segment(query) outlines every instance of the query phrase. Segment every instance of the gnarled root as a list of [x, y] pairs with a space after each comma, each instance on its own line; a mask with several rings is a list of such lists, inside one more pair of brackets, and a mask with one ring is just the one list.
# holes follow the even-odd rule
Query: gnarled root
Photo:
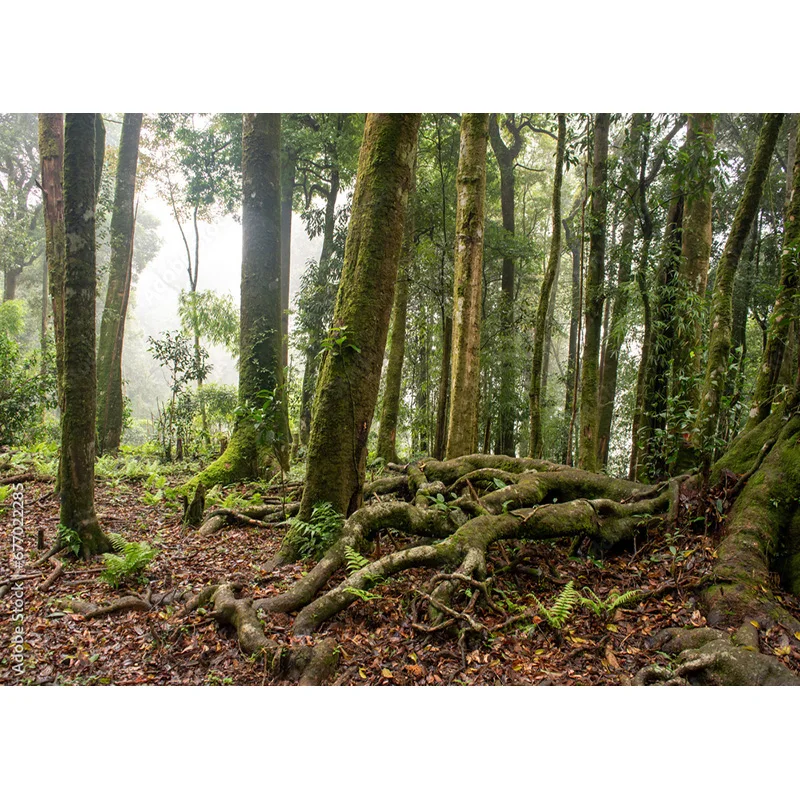
[[656, 665], [649, 665], [638, 672], [633, 681], [634, 685], [800, 685], [800, 679], [775, 658], [759, 652], [757, 628], [748, 621], [731, 637], [719, 631], [706, 627], [694, 629], [667, 629], [655, 637], [654, 645], [664, 652], [677, 655], [677, 666], [673, 669]]

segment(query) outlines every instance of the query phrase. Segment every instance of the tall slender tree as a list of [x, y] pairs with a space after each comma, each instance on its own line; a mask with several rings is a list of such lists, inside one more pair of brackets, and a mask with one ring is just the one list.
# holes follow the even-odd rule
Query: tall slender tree
[[554, 285], [561, 256], [561, 197], [566, 134], [566, 115], [558, 114], [558, 135], [552, 201], [552, 231], [548, 264], [542, 284], [536, 320], [530, 391], [530, 441], [529, 450], [531, 457], [537, 458], [541, 457], [542, 447], [541, 402], [543, 376], [542, 369], [546, 335], [546, 326], [552, 291]]
[[109, 549], [109, 542], [101, 530], [94, 508], [95, 420], [96, 404], [95, 305], [96, 283], [95, 244], [96, 170], [96, 114], [66, 114], [63, 183], [65, 240], [64, 305], [64, 406], [61, 420], [60, 517], [62, 528], [75, 531], [80, 538], [81, 554], [86, 558]]
[[257, 476], [273, 456], [284, 467], [288, 466], [288, 434], [282, 371], [281, 212], [280, 146], [280, 114], [244, 114], [242, 136], [242, 265], [240, 320], [239, 402], [243, 409], [225, 452], [185, 487], [185, 491], [191, 491], [199, 484], [209, 487]]
[[412, 174], [412, 181], [404, 230], [403, 251], [396, 284], [388, 352], [388, 357], [377, 447], [377, 456], [387, 462], [397, 460], [396, 438], [400, 407], [401, 383], [405, 349], [407, 308], [409, 293], [409, 283], [411, 276], [415, 251], [414, 238], [414, 204], [415, 174]]
[[610, 115], [601, 113], [595, 116], [594, 131], [590, 226], [590, 246], [585, 291], [584, 315], [585, 319], [585, 332], [580, 399], [581, 422], [580, 427], [579, 463], [581, 468], [594, 471], [599, 467], [597, 457], [599, 365], [604, 296], [606, 234], [608, 151]]
[[457, 206], [454, 283], [451, 390], [446, 455], [448, 459], [475, 452], [477, 444], [481, 304], [486, 176], [486, 156], [489, 114], [463, 114], [461, 122], [461, 137], [457, 181]]
[[733, 288], [739, 261], [756, 217], [784, 114], [765, 114], [754, 155], [747, 179], [721, 259], [717, 267], [711, 314], [711, 328], [705, 377], [702, 388], [698, 427], [694, 444], [696, 452], [700, 454], [704, 472], [709, 470], [713, 454], [713, 438], [718, 425], [722, 393], [724, 388], [731, 345], [733, 317]]
[[[308, 447], [307, 474], [299, 516], [308, 520], [316, 503], [329, 502], [338, 513], [351, 513], [361, 505], [368, 435], [374, 414], [400, 256], [420, 114], [368, 114], [359, 159], [341, 280], [330, 334], [323, 342], [324, 352], [314, 405]], [[293, 556], [290, 544], [285, 542], [281, 558]]]
[[119, 449], [123, 422], [122, 355], [126, 317], [132, 276], [135, 219], [134, 206], [139, 145], [143, 114], [125, 113], [123, 120], [116, 177], [115, 193], [111, 221], [110, 239], [111, 249], [107, 290], [100, 331], [97, 368], [98, 388], [97, 443], [99, 453], [114, 453]]

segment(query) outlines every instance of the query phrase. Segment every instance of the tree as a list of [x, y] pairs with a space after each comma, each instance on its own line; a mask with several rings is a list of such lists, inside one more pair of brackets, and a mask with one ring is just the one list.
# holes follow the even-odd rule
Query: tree
[[317, 503], [329, 502], [339, 514], [353, 513], [360, 505], [365, 466], [367, 438], [374, 413], [400, 255], [420, 115], [411, 114], [370, 114], [367, 118], [359, 161], [343, 269], [331, 330], [323, 342], [324, 352], [314, 405], [308, 449], [307, 472], [300, 514], [306, 521]]
[[483, 246], [485, 220], [484, 211], [486, 184], [486, 152], [488, 133], [488, 114], [463, 114], [461, 124], [461, 140], [457, 181], [457, 205], [453, 308], [452, 363], [449, 416], [446, 451], [447, 459], [474, 452], [477, 444], [480, 332], [480, 304], [482, 284]]
[[542, 366], [546, 335], [546, 326], [552, 291], [554, 285], [561, 256], [561, 197], [566, 134], [566, 118], [564, 114], [558, 114], [558, 139], [553, 187], [552, 214], [552, 232], [549, 258], [547, 268], [542, 284], [537, 314], [531, 377], [530, 396], [530, 438], [529, 453], [531, 457], [540, 458], [542, 450], [541, 407]]
[[94, 477], [96, 398], [95, 313], [96, 276], [95, 255], [96, 155], [96, 114], [67, 114], [65, 124], [63, 188], [65, 239], [64, 320], [64, 405], [61, 423], [61, 464], [60, 468], [61, 524], [61, 543], [66, 544], [66, 530], [74, 531], [80, 542], [80, 552], [84, 559], [111, 548], [101, 529], [94, 509]]
[[700, 454], [705, 473], [709, 470], [713, 455], [713, 440], [719, 422], [721, 398], [725, 383], [731, 344], [733, 317], [733, 295], [734, 281], [740, 259], [757, 214], [762, 192], [784, 114], [765, 114], [755, 154], [727, 241], [717, 269], [712, 303], [711, 322], [705, 377], [702, 387], [700, 407], [698, 417], [698, 429], [694, 443], [696, 452]]
[[606, 182], [608, 167], [608, 146], [610, 114], [596, 114], [594, 132], [590, 228], [590, 248], [585, 289], [585, 333], [580, 397], [581, 429], [580, 433], [579, 462], [581, 468], [593, 471], [597, 469], [598, 397], [598, 381], [601, 331], [603, 314], [606, 231], [606, 218], [608, 198]]
[[98, 382], [97, 448], [100, 454], [105, 452], [116, 453], [120, 445], [123, 421], [122, 360], [125, 323], [132, 279], [135, 219], [134, 203], [142, 114], [124, 114], [116, 177], [116, 187], [111, 222], [111, 251], [107, 290], [100, 331], [97, 368]]
[[201, 484], [206, 487], [258, 476], [264, 463], [272, 454], [284, 469], [288, 466], [288, 433], [282, 369], [281, 272], [281, 243], [280, 114], [244, 114], [242, 129], [242, 270], [240, 324], [239, 402], [242, 410], [225, 452], [183, 488], [189, 492]]
[[[792, 322], [797, 323], [798, 316], [797, 305], [798, 276], [800, 272], [798, 266], [800, 247], [800, 146], [795, 145], [795, 154], [792, 189], [787, 201], [784, 228], [783, 246], [780, 263], [780, 289], [769, 320], [768, 333], [755, 388], [747, 428], [751, 429], [768, 418], [776, 399], [781, 369], [787, 349]], [[796, 138], [800, 144], [800, 127]]]
[[404, 229], [403, 250], [396, 285], [391, 321], [391, 329], [388, 348], [389, 353], [380, 419], [377, 449], [377, 457], [389, 462], [397, 460], [396, 436], [399, 415], [403, 364], [405, 351], [406, 323], [409, 288], [414, 257], [414, 211], [415, 167], [412, 171], [412, 180]]

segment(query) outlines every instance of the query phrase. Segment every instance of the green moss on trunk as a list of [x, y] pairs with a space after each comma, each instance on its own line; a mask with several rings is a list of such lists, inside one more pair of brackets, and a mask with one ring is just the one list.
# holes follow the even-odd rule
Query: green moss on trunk
[[371, 114], [367, 117], [361, 150], [345, 251], [343, 270], [334, 313], [333, 332], [327, 340], [315, 397], [308, 448], [308, 466], [300, 516], [308, 520], [315, 504], [327, 501], [340, 513], [350, 513], [361, 504], [367, 440], [377, 398], [381, 368], [402, 245], [402, 237], [420, 114]]
[[108, 541], [100, 529], [94, 506], [95, 421], [96, 401], [95, 314], [96, 273], [95, 263], [96, 137], [96, 114], [67, 114], [66, 119], [64, 161], [65, 272], [64, 293], [64, 405], [61, 423], [61, 525], [79, 533], [84, 558], [109, 549]]
[[122, 355], [126, 315], [131, 284], [135, 218], [134, 211], [135, 188], [142, 114], [124, 114], [118, 160], [114, 201], [110, 230], [110, 245], [109, 278], [99, 337], [97, 370], [98, 380], [98, 400], [97, 433], [98, 453], [115, 452], [119, 449], [123, 422]]

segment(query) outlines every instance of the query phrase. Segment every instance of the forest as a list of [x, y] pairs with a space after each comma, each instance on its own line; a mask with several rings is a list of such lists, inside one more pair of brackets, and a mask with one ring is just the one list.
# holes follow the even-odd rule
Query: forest
[[0, 113], [0, 685], [800, 686], [800, 115], [793, 113]]

